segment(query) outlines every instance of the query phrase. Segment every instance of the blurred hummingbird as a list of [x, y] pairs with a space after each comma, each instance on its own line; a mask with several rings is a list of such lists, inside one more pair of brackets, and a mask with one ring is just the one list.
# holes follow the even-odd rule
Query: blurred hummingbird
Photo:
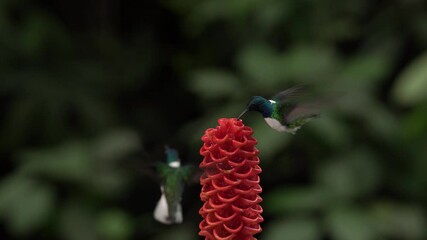
[[182, 223], [183, 219], [181, 202], [184, 189], [185, 182], [189, 180], [192, 173], [192, 166], [181, 166], [181, 162], [177, 150], [170, 148], [166, 146], [165, 152], [167, 159], [167, 164], [163, 163], [157, 164], [157, 169], [161, 179], [161, 196], [154, 211], [154, 218], [158, 221], [165, 224], [175, 224]]
[[304, 102], [301, 98], [304, 91], [304, 85], [298, 85], [274, 95], [270, 101], [260, 96], [253, 96], [249, 102], [245, 110], [239, 115], [238, 120], [248, 111], [255, 111], [260, 112], [269, 126], [274, 129], [280, 132], [287, 132], [293, 134], [305, 124], [314, 118], [319, 117], [320, 113], [319, 104], [315, 102]]

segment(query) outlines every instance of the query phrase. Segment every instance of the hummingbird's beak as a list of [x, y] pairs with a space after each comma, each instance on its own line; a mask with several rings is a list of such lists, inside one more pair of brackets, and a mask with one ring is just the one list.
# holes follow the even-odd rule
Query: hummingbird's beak
[[241, 119], [241, 118], [245, 113], [249, 111], [248, 109], [245, 109], [238, 117], [237, 119]]

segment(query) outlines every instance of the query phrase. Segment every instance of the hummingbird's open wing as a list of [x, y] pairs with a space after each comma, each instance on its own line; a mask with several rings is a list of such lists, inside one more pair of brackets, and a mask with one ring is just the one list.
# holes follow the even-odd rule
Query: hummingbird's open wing
[[291, 123], [297, 120], [305, 118], [309, 118], [318, 117], [323, 110], [332, 106], [336, 103], [338, 98], [342, 97], [345, 93], [331, 93], [326, 96], [325, 95], [319, 96], [315, 96], [296, 98], [291, 99], [287, 100], [284, 100], [283, 105], [284, 109], [283, 114], [284, 112], [283, 118], [287, 123]]
[[283, 121], [288, 124], [292, 122], [301, 118], [318, 115], [320, 113], [319, 108], [311, 104], [307, 104], [308, 100], [307, 86], [304, 84], [299, 84], [283, 91], [279, 93], [272, 97], [272, 100], [277, 102], [280, 109], [280, 111], [283, 115]]
[[143, 176], [147, 177], [156, 182], [160, 184], [162, 181], [162, 177], [160, 173], [160, 169], [162, 168], [166, 168], [167, 166], [168, 165], [159, 162], [155, 162], [153, 163], [141, 165], [138, 169], [139, 172], [142, 173]]
[[301, 104], [296, 104], [293, 106], [288, 105], [288, 111], [285, 111], [284, 115], [283, 117], [286, 123], [291, 123], [297, 120], [304, 118], [311, 118], [320, 116], [321, 108], [320, 106], [313, 105], [315, 104], [299, 103]]
[[292, 99], [304, 97], [302, 96], [305, 95], [306, 91], [306, 85], [303, 84], [299, 84], [283, 91], [273, 96], [271, 99], [277, 102], [290, 101], [291, 101]]
[[184, 182], [189, 185], [190, 185], [201, 182], [200, 181], [201, 171], [197, 169], [194, 165], [189, 164], [187, 165], [183, 165], [185, 166], [181, 167], [181, 175]]
[[297, 120], [307, 118], [311, 118], [319, 116], [320, 112], [324, 109], [333, 105], [336, 101], [336, 100], [345, 94], [337, 92], [333, 93], [329, 92], [325, 94], [320, 93], [316, 93], [308, 90], [307, 85], [303, 84], [299, 84], [286, 90], [279, 93], [273, 96], [272, 100], [276, 101], [280, 109], [284, 123], [290, 124]]

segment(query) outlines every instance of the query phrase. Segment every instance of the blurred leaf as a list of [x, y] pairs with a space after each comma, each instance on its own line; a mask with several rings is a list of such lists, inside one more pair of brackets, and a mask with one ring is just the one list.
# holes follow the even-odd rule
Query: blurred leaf
[[263, 239], [274, 240], [318, 240], [322, 239], [321, 235], [321, 231], [320, 227], [316, 221], [311, 219], [292, 219], [287, 221], [283, 220], [275, 222], [265, 226], [263, 235], [264, 235]]
[[114, 169], [114, 166], [110, 166], [110, 169], [106, 169], [101, 165], [98, 170], [93, 172], [88, 178], [85, 187], [89, 188], [92, 192], [96, 193], [101, 194], [105, 197], [109, 197], [120, 196], [120, 193], [124, 192], [128, 189], [126, 187], [128, 182], [128, 178], [126, 177], [126, 173], [118, 169]]
[[128, 215], [124, 212], [120, 210], [110, 210], [101, 214], [99, 218], [98, 228], [102, 239], [115, 240], [121, 240], [130, 239], [131, 234], [133, 230], [132, 222]]
[[369, 116], [369, 112], [372, 105], [376, 103], [376, 99], [373, 99], [373, 96], [367, 91], [359, 89], [351, 89], [351, 86], [349, 86], [350, 91], [345, 93], [345, 95], [341, 98], [337, 104], [339, 108], [340, 112], [346, 113], [346, 115], [354, 117], [366, 116]]
[[233, 96], [234, 95], [241, 95], [241, 86], [238, 79], [231, 73], [226, 71], [220, 70], [210, 69], [206, 69], [195, 72], [189, 83], [190, 88], [202, 99], [215, 99]]
[[199, 230], [196, 226], [190, 226], [187, 224], [179, 224], [181, 225], [176, 225], [169, 228], [167, 228], [155, 237], [154, 236], [153, 240], [168, 240], [172, 239], [177, 240], [196, 240], [201, 238], [197, 235], [197, 234]]
[[280, 216], [287, 212], [303, 212], [317, 210], [322, 208], [327, 203], [328, 199], [327, 193], [320, 188], [313, 187], [301, 188], [289, 188], [285, 186], [283, 187], [276, 187], [276, 190], [265, 195], [264, 201], [263, 205], [266, 213]]
[[207, 0], [197, 2], [191, 5], [192, 10], [188, 16], [189, 16], [188, 20], [190, 24], [191, 31], [198, 33], [203, 29], [209, 24], [216, 21], [221, 20], [226, 20], [231, 23], [243, 24], [246, 23], [245, 21], [258, 6], [263, 2], [259, 0]]
[[91, 146], [91, 153], [93, 165], [91, 171], [93, 172], [87, 178], [87, 186], [91, 188], [93, 192], [100, 193], [106, 196], [116, 196], [125, 191], [128, 182], [127, 173], [122, 166], [126, 165], [123, 161], [128, 156], [136, 152], [141, 149], [141, 143], [138, 136], [135, 132], [128, 130], [113, 130], [98, 138]]
[[419, 139], [425, 137], [427, 133], [427, 107], [426, 105], [422, 105], [412, 110], [411, 112], [404, 116], [403, 122], [402, 124], [403, 132], [406, 136], [407, 137], [414, 140], [415, 139]]
[[255, 19], [256, 23], [256, 27], [262, 31], [268, 33], [280, 24], [280, 20], [286, 18], [291, 12], [293, 7], [291, 1], [279, 1], [272, 0], [263, 2], [265, 3], [260, 5], [255, 13], [256, 14]]
[[51, 19], [47, 19], [45, 15], [40, 14], [36, 15], [30, 16], [31, 20], [26, 22], [26, 26], [23, 27], [20, 38], [22, 42], [21, 46], [23, 50], [27, 52], [31, 55], [37, 55], [41, 53], [45, 48], [44, 44], [46, 44], [46, 38], [48, 37], [49, 33], [52, 29]]
[[2, 135], [0, 137], [0, 150], [4, 151], [5, 150], [15, 147], [20, 144], [22, 144], [23, 136], [27, 133], [29, 126], [31, 126], [32, 115], [37, 108], [33, 101], [29, 98], [22, 98], [18, 99], [8, 107], [5, 112], [7, 112], [1, 126]]
[[106, 194], [113, 196], [121, 191], [124, 191], [127, 180], [125, 173], [118, 165], [119, 161], [123, 159], [129, 154], [133, 153], [141, 148], [138, 136], [134, 132], [122, 130], [116, 130], [108, 133], [93, 142], [94, 143], [80, 141], [70, 142], [54, 148], [41, 150], [28, 151], [20, 156], [22, 162], [20, 172], [34, 176], [42, 176], [65, 182], [76, 182], [85, 183], [83, 187], [89, 187], [95, 192]]
[[286, 80], [283, 71], [284, 66], [281, 58], [279, 54], [273, 49], [269, 45], [258, 44], [249, 46], [240, 51], [239, 55], [237, 57], [237, 63], [240, 69], [244, 74], [245, 77], [250, 78], [245, 82], [253, 88], [251, 89], [256, 89], [260, 92], [259, 95], [264, 93], [259, 91], [271, 90], [276, 89], [277, 92], [282, 90], [277, 88], [284, 84]]
[[337, 58], [334, 49], [327, 46], [305, 45], [296, 45], [287, 50], [281, 57], [281, 64], [276, 71], [283, 69], [286, 78], [296, 79], [305, 82], [314, 82], [323, 83], [336, 70]]
[[328, 143], [334, 147], [338, 147], [348, 145], [350, 140], [349, 137], [349, 128], [341, 121], [335, 118], [327, 116], [323, 117], [329, 113], [324, 114], [312, 124], [310, 124], [310, 128], [314, 129], [318, 135], [323, 140]]
[[11, 229], [15, 232], [22, 234], [27, 234], [36, 230], [45, 223], [50, 214], [52, 213], [54, 201], [54, 198], [52, 189], [44, 187], [40, 187], [31, 190], [30, 192], [26, 192], [26, 195], [21, 197], [20, 201], [15, 202], [16, 205], [12, 207], [14, 209], [12, 215], [10, 215], [10, 219]]
[[376, 50], [368, 51], [359, 54], [351, 58], [344, 62], [344, 66], [339, 74], [338, 78], [340, 81], [336, 83], [342, 89], [347, 89], [352, 92], [356, 90], [357, 91], [366, 91], [375, 89], [378, 84], [379, 80], [383, 80], [383, 78], [389, 74], [392, 68], [394, 62], [394, 58], [390, 56], [392, 54], [388, 51], [384, 50], [380, 48], [381, 49]]
[[94, 215], [92, 211], [88, 209], [86, 203], [82, 202], [75, 201], [67, 203], [64, 207], [62, 211], [61, 216], [59, 223], [59, 229], [62, 235], [62, 239], [69, 240], [95, 240], [99, 239], [97, 233], [97, 229], [96, 220]]
[[89, 150], [82, 142], [70, 142], [55, 148], [40, 150], [28, 151], [20, 156], [22, 164], [20, 172], [32, 175], [42, 175], [64, 181], [82, 181], [88, 178], [91, 174], [92, 159]]
[[0, 211], [2, 212], [1, 216], [7, 220], [8, 226], [12, 232], [16, 233], [19, 235], [28, 235], [36, 230], [45, 223], [48, 217], [52, 213], [54, 202], [53, 190], [46, 186], [41, 185], [31, 179], [20, 176], [13, 176], [3, 182], [0, 187]]
[[392, 93], [395, 101], [403, 105], [412, 105], [420, 102], [427, 99], [427, 60], [427, 53], [423, 53], [409, 64], [400, 74], [397, 78]]
[[135, 132], [128, 130], [113, 130], [100, 137], [99, 140], [95, 141], [93, 148], [94, 154], [99, 161], [104, 163], [107, 162], [117, 161], [122, 159], [127, 155], [141, 149], [141, 143], [139, 137]]
[[326, 221], [334, 239], [345, 240], [363, 240], [378, 239], [373, 224], [372, 219], [370, 219], [368, 214], [365, 213], [362, 209], [358, 209], [350, 207], [334, 207], [328, 214]]
[[423, 213], [422, 208], [418, 206], [408, 206], [391, 203], [384, 202], [380, 202], [374, 206], [372, 210], [372, 214], [374, 222], [374, 227], [385, 237], [403, 239], [425, 239], [427, 236], [427, 232], [425, 227], [427, 223], [427, 219]]
[[24, 177], [17, 175], [11, 175], [10, 177], [4, 178], [0, 184], [0, 215], [4, 216], [7, 212], [11, 211], [10, 205], [18, 201], [25, 193], [30, 192], [32, 188], [34, 188], [37, 183], [32, 179]]
[[388, 142], [388, 143], [399, 140], [401, 132], [400, 133], [401, 124], [392, 113], [378, 103], [373, 101], [365, 110], [362, 115], [366, 122], [370, 132], [374, 137], [379, 139], [384, 142]]
[[336, 160], [320, 168], [318, 175], [318, 182], [329, 191], [337, 197], [337, 200], [342, 197], [346, 198], [350, 197], [360, 197], [375, 190], [378, 186], [380, 181], [380, 176], [379, 167], [374, 156], [368, 150], [358, 150], [360, 151], [349, 152], [348, 154], [337, 157]]
[[257, 44], [243, 49], [238, 57], [237, 62], [240, 69], [251, 81], [247, 83], [254, 89], [262, 90], [271, 92], [275, 91], [279, 92], [291, 81], [296, 80], [306, 82], [320, 82], [324, 79], [318, 76], [327, 76], [332, 73], [336, 66], [337, 59], [334, 53], [330, 48], [326, 47], [307, 46], [303, 45], [299, 46], [293, 46], [283, 53], [276, 51], [267, 45]]

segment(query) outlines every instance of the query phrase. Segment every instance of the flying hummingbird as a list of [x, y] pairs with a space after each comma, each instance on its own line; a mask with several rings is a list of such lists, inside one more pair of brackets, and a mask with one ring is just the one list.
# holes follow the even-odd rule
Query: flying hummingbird
[[249, 102], [245, 110], [239, 115], [238, 120], [248, 111], [255, 111], [260, 112], [269, 126], [274, 129], [280, 132], [287, 132], [293, 134], [305, 124], [314, 118], [320, 117], [320, 107], [319, 102], [311, 101], [303, 101], [304, 85], [298, 85], [274, 95], [270, 101], [265, 98], [260, 96], [253, 96]]
[[161, 196], [154, 211], [154, 218], [158, 221], [165, 224], [175, 224], [182, 223], [183, 219], [181, 202], [185, 183], [189, 180], [192, 173], [192, 167], [188, 165], [186, 166], [181, 166], [181, 162], [177, 151], [166, 146], [165, 152], [167, 159], [167, 164], [163, 163], [160, 163], [156, 166], [161, 179]]

